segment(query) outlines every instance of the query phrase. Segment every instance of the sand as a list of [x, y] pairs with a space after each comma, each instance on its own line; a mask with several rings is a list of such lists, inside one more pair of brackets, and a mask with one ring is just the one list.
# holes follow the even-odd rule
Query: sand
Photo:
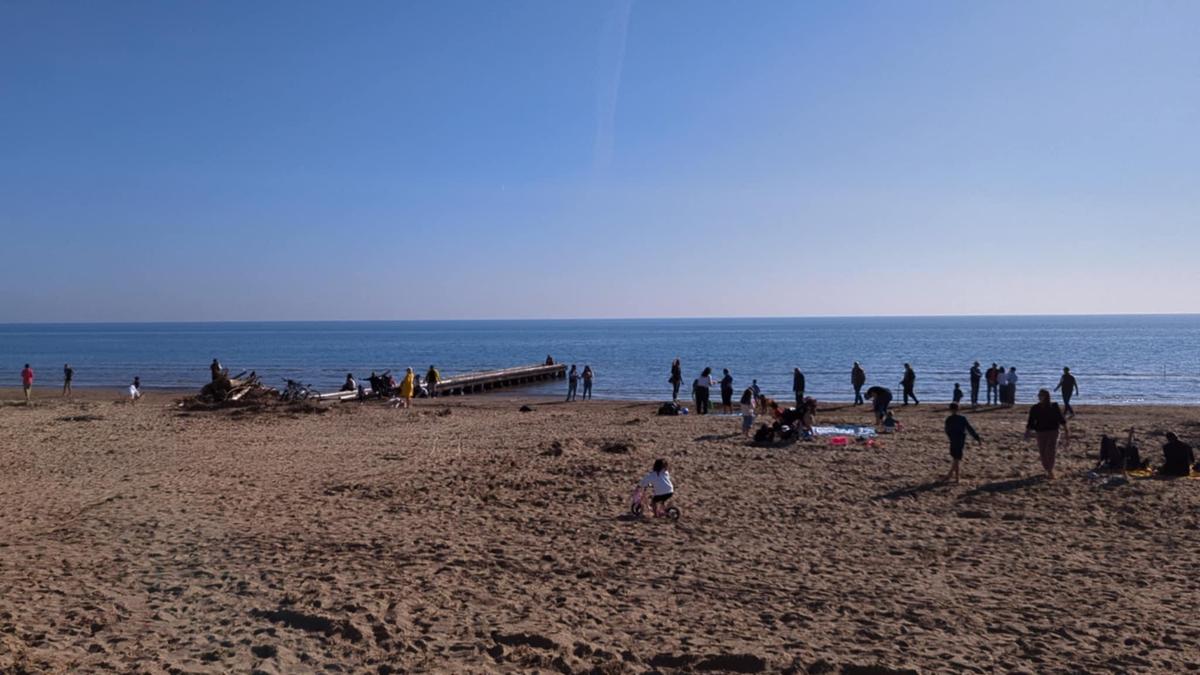
[[[960, 485], [936, 484], [948, 463], [940, 404], [897, 409], [906, 431], [873, 449], [812, 443], [777, 449], [752, 448], [736, 435], [737, 417], [656, 417], [650, 404], [473, 398], [419, 402], [412, 412], [359, 404], [330, 405], [324, 412], [184, 412], [161, 394], [131, 406], [108, 392], [88, 392], [69, 402], [44, 397], [32, 408], [0, 406], [0, 672], [16, 672], [664, 672], [1188, 672], [1200, 670], [1200, 480], [1143, 480], [1107, 485], [1087, 477], [1101, 434], [1136, 425], [1148, 432], [1174, 429], [1191, 442], [1200, 435], [1195, 407], [1080, 408], [1075, 445], [1062, 456], [1059, 481], [1042, 482], [1034, 448], [1021, 438], [1025, 409], [984, 411], [971, 416], [987, 443], [969, 447]], [[683, 515], [679, 522], [628, 517], [629, 488], [659, 456], [669, 458]], [[823, 408], [819, 422], [868, 422], [869, 411], [842, 405]], [[1144, 453], [1158, 461], [1160, 438], [1143, 438]]]

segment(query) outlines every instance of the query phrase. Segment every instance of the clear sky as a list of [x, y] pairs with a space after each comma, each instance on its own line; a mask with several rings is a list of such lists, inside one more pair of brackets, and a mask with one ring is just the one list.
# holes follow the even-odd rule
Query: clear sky
[[0, 321], [229, 320], [1167, 312], [1200, 312], [1200, 2], [1098, 1], [654, 2], [72, 2], [0, 0], [0, 284]]

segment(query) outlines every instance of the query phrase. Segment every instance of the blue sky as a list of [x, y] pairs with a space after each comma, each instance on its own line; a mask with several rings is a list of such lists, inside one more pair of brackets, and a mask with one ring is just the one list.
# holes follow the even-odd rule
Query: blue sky
[[65, 321], [1198, 312], [1200, 307], [1200, 3], [1188, 2], [454, 2], [419, 3], [43, 2], [0, 0], [0, 230], [4, 235], [0, 321]]

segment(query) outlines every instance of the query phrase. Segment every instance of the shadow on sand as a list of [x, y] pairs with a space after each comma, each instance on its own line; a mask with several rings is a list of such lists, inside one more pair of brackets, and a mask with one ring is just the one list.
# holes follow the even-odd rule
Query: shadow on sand
[[959, 500], [968, 499], [987, 494], [1005, 493], [1010, 492], [1040, 484], [1046, 481], [1045, 476], [1037, 475], [1037, 476], [1001, 481], [983, 484], [963, 494]]
[[922, 493], [929, 492], [949, 484], [940, 479], [938, 480], [929, 482], [915, 486], [900, 488], [884, 494], [878, 495], [872, 498], [873, 501], [895, 500], [908, 497], [916, 499]]

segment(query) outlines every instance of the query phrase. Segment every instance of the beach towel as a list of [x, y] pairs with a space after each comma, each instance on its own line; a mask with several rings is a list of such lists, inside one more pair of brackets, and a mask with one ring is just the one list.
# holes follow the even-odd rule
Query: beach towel
[[814, 426], [811, 433], [815, 436], [850, 436], [858, 439], [873, 438], [877, 435], [875, 428], [869, 426], [849, 425], [831, 425], [829, 426]]

